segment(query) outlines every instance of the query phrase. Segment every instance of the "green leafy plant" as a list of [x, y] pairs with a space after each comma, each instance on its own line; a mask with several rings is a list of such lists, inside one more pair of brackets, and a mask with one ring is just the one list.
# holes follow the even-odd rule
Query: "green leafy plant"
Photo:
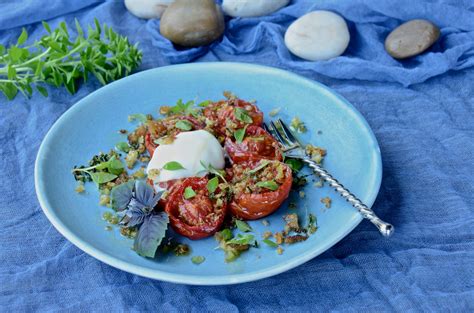
[[27, 30], [23, 30], [16, 43], [7, 48], [0, 44], [0, 91], [10, 100], [14, 99], [19, 91], [28, 98], [32, 95], [34, 86], [42, 95], [47, 96], [47, 90], [44, 86], [48, 84], [58, 87], [63, 86], [72, 94], [76, 92], [78, 84], [81, 79], [87, 81], [89, 74], [93, 74], [103, 85], [127, 75], [141, 63], [142, 54], [136, 45], [131, 45], [126, 37], [118, 34], [105, 24], [101, 26], [96, 18], [94, 27], [89, 26], [86, 35], [76, 19], [76, 29], [77, 35], [73, 41], [65, 22], [61, 22], [58, 28], [52, 30], [48, 23], [42, 22], [47, 34], [29, 46], [24, 45], [28, 38]]

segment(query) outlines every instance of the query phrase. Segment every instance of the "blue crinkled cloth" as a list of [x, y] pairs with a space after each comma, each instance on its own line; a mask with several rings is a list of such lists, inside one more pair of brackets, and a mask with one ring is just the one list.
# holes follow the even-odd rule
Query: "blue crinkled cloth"
[[[396, 225], [398, 233], [389, 240], [383, 239], [369, 223], [364, 222], [342, 241], [316, 259], [283, 274], [256, 282], [224, 287], [195, 287], [154, 281], [117, 270], [94, 259], [71, 244], [54, 229], [42, 212], [35, 195], [33, 174], [35, 157], [41, 141], [56, 119], [77, 101], [100, 86], [94, 81], [83, 84], [76, 95], [70, 96], [65, 89], [50, 88], [48, 99], [37, 94], [29, 101], [20, 96], [10, 103], [0, 96], [0, 166], [2, 173], [0, 184], [0, 312], [59, 311], [129, 311], [200, 312], [213, 311], [230, 312], [245, 311], [260, 312], [289, 311], [300, 312], [333, 311], [474, 312], [474, 109], [474, 2], [467, 0], [410, 0], [388, 1], [372, 0], [292, 1], [290, 5], [269, 16], [257, 18], [227, 19], [225, 37], [209, 47], [178, 51], [158, 33], [159, 21], [137, 19], [126, 11], [122, 1], [66, 0], [0, 0], [0, 43], [7, 44], [15, 41], [24, 26], [35, 39], [43, 33], [40, 21], [47, 20], [54, 26], [64, 19], [70, 25], [76, 17], [84, 25], [90, 24], [95, 16], [141, 45], [144, 56], [140, 70], [181, 62], [236, 61], [263, 64], [286, 69], [326, 84], [344, 96], [360, 110], [374, 130], [382, 149], [384, 179], [375, 207], [380, 216]], [[350, 46], [343, 56], [324, 62], [307, 62], [291, 55], [284, 46], [283, 35], [288, 25], [302, 14], [316, 9], [327, 9], [340, 13], [348, 22], [351, 33]], [[414, 18], [429, 18], [441, 28], [441, 38], [429, 52], [408, 61], [398, 62], [384, 53], [383, 42], [389, 31], [402, 22]]]

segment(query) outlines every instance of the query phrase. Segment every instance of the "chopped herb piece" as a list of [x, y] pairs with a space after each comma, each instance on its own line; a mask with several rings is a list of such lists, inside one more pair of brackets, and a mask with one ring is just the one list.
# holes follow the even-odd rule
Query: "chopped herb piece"
[[269, 112], [269, 116], [273, 117], [275, 116], [280, 112], [281, 108], [276, 108], [274, 109]]
[[269, 181], [265, 181], [257, 182], [256, 185], [258, 187], [265, 188], [274, 191], [278, 189], [279, 187], [277, 183], [273, 180]]
[[126, 153], [128, 153], [130, 151], [130, 147], [128, 143], [126, 142], [120, 142], [116, 144], [115, 148], [120, 151], [122, 151]]
[[235, 107], [234, 110], [235, 116], [238, 120], [248, 124], [254, 123], [253, 122], [252, 118], [248, 115], [247, 111], [239, 107]]
[[194, 106], [194, 102], [195, 101], [191, 100], [185, 103], [183, 103], [182, 99], [179, 99], [176, 104], [176, 105], [170, 108], [169, 113], [174, 114], [194, 115], [196, 114], [196, 109], [192, 106]]
[[104, 229], [107, 231], [111, 231], [113, 229], [112, 226], [108, 225], [107, 226], [106, 225]]
[[261, 241], [265, 242], [264, 243], [271, 247], [278, 247], [278, 244], [268, 239], [265, 239]]
[[247, 127], [247, 124], [245, 127], [241, 129], [237, 129], [234, 133], [234, 137], [237, 143], [241, 143], [243, 140], [244, 139]]
[[94, 182], [99, 185], [100, 184], [106, 183], [113, 180], [118, 177], [117, 175], [108, 173], [106, 172], [90, 172], [89, 174]]
[[308, 224], [307, 229], [310, 234], [312, 234], [316, 232], [317, 230], [317, 219], [315, 215], [311, 214], [309, 214], [308, 217]]
[[200, 107], [206, 107], [213, 102], [210, 100], [206, 100], [201, 102], [197, 105]]
[[248, 172], [250, 174], [256, 173], [257, 172], [265, 167], [269, 164], [270, 164], [270, 161], [266, 160], [262, 160], [258, 166]]
[[128, 116], [128, 121], [131, 122], [136, 120], [142, 123], [146, 123], [148, 120], [147, 116], [145, 114], [141, 114], [140, 113], [136, 114], [132, 114]]
[[201, 256], [193, 256], [191, 259], [192, 263], [196, 264], [197, 265], [198, 265], [204, 262], [205, 261], [205, 257]]
[[215, 192], [218, 186], [219, 182], [218, 177], [213, 177], [215, 178], [210, 179], [207, 184], [207, 188], [209, 192], [211, 194]]
[[296, 131], [299, 133], [303, 133], [307, 131], [306, 127], [304, 124], [298, 117], [294, 117], [291, 122], [290, 124], [290, 128], [294, 131]]
[[171, 171], [185, 169], [179, 162], [173, 161], [171, 161], [167, 163], [163, 166], [163, 169]]
[[228, 241], [229, 244], [248, 245], [255, 245], [255, 241], [254, 236], [250, 234], [246, 234], [242, 235], [243, 234], [238, 234], [237, 237], [235, 237]]
[[226, 228], [219, 232], [220, 238], [225, 241], [227, 241], [229, 240], [233, 237], [232, 232], [231, 230]]
[[300, 171], [303, 167], [304, 164], [303, 161], [299, 160], [300, 159], [286, 158], [284, 162], [288, 165], [289, 165], [291, 169], [295, 172], [296, 172]]
[[194, 197], [196, 196], [196, 192], [192, 189], [193, 188], [189, 186], [185, 188], [184, 193], [184, 197], [185, 199], [189, 199]]
[[220, 170], [213, 167], [210, 163], [207, 166], [201, 159], [200, 164], [202, 165], [203, 169], [203, 170], [199, 172], [201, 173], [206, 171], [219, 177], [225, 182], [227, 183], [227, 181], [224, 176], [227, 173], [223, 170]]
[[175, 125], [175, 127], [180, 129], [183, 130], [188, 131], [192, 129], [193, 127], [193, 126], [189, 121], [185, 120], [179, 120]]
[[235, 219], [235, 224], [238, 229], [243, 232], [248, 232], [252, 231], [252, 228], [249, 226], [247, 222], [241, 220]]

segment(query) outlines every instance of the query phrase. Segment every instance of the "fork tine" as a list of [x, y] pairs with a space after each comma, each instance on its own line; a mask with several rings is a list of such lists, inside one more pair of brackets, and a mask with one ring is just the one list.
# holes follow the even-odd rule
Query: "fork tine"
[[272, 121], [271, 120], [270, 125], [271, 129], [275, 130], [271, 133], [275, 133], [277, 140], [283, 145], [288, 148], [292, 146], [292, 143], [290, 142], [283, 136], [282, 135], [279, 130], [275, 123]]
[[297, 139], [292, 133], [291, 131], [281, 119], [278, 119], [278, 123], [279, 123], [284, 134], [287, 138], [289, 142], [295, 145], [300, 145], [299, 141]]
[[284, 149], [287, 147], [284, 141], [280, 141], [279, 137], [278, 137], [279, 135], [275, 129], [274, 129], [272, 125], [267, 125], [267, 123], [263, 123], [263, 127], [273, 138], [277, 140]]

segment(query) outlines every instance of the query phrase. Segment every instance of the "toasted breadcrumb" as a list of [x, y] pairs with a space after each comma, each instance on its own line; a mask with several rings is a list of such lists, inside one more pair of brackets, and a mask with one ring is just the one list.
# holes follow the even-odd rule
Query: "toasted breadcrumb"
[[268, 226], [271, 224], [267, 221], [269, 220], [264, 219], [263, 221], [262, 219], [262, 223], [264, 226]]
[[273, 234], [271, 233], [273, 232], [267, 231], [263, 233], [262, 237], [263, 239], [267, 239], [271, 237], [272, 237]]
[[284, 243], [289, 244], [297, 243], [298, 242], [304, 241], [309, 238], [307, 237], [309, 236], [297, 235], [292, 235], [294, 236], [289, 236], [285, 237], [284, 242]]
[[305, 148], [306, 153], [310, 156], [312, 160], [319, 164], [321, 163], [323, 159], [326, 155], [326, 150], [322, 148], [308, 144]]
[[280, 232], [278, 232], [273, 235], [277, 244], [282, 244], [283, 242], [283, 234]]
[[299, 194], [300, 198], [305, 198], [305, 192], [304, 191], [300, 191]]
[[79, 182], [79, 183], [75, 189], [76, 192], [79, 193], [83, 193], [85, 191], [84, 184], [83, 182]]
[[278, 247], [277, 250], [276, 250], [279, 255], [281, 255], [284, 251], [284, 249], [280, 247]]
[[279, 107], [277, 108], [276, 108], [272, 110], [269, 112], [269, 116], [273, 117], [275, 116], [280, 112], [281, 108]]
[[292, 231], [299, 232], [300, 230], [299, 222], [298, 221], [298, 217], [296, 213], [293, 213], [283, 216], [283, 218], [286, 223], [284, 229], [286, 233], [288, 233]]
[[324, 198], [323, 198], [320, 200], [322, 204], [323, 203], [325, 206], [325, 207], [329, 209], [331, 206], [331, 202], [332, 202], [331, 198], [327, 197], [326, 197]]

